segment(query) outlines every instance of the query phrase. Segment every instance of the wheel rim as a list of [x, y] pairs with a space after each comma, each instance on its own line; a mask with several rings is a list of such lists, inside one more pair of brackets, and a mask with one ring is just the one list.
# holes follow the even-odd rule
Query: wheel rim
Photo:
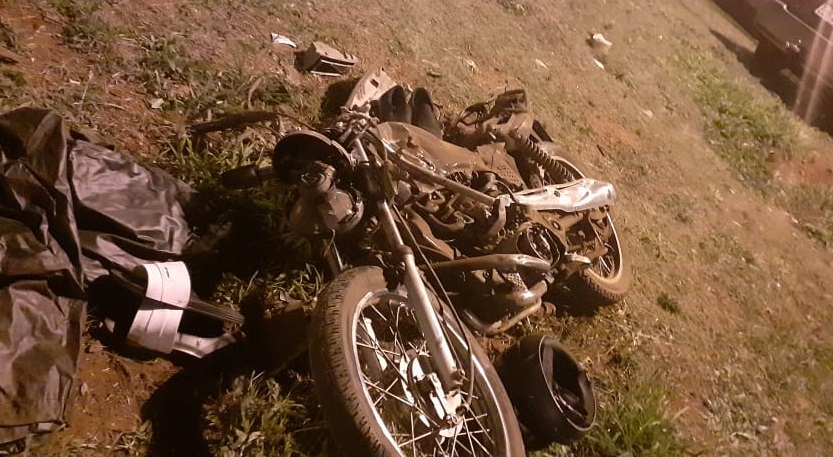
[[[607, 282], [616, 282], [623, 273], [623, 259], [618, 234], [608, 211], [604, 218], [599, 224], [609, 226], [610, 234], [604, 242], [607, 248], [607, 252], [603, 255], [593, 260], [591, 266], [585, 271], [599, 280]], [[558, 156], [557, 159], [563, 165], [573, 174], [573, 179], [585, 178], [584, 173], [574, 164], [564, 157]], [[547, 172], [543, 172], [542, 180], [545, 184], [556, 183]], [[598, 227], [593, 224], [598, 236]]]
[[594, 260], [590, 268], [586, 271], [601, 280], [612, 282], [617, 281], [622, 274], [622, 255], [619, 242], [618, 234], [610, 216], [606, 214], [604, 223], [609, 225], [610, 231], [610, 235], [606, 241], [607, 252], [603, 255]]
[[[386, 437], [403, 456], [432, 455], [455, 456], [496, 455], [506, 445], [499, 409], [494, 400], [495, 395], [485, 377], [484, 369], [476, 357], [472, 360], [476, 379], [470, 396], [468, 390], [469, 376], [464, 379], [464, 388], [455, 392], [444, 392], [431, 367], [424, 339], [404, 296], [386, 291], [368, 293], [356, 308], [352, 328], [354, 356], [364, 395]], [[468, 368], [468, 359], [460, 365]]]

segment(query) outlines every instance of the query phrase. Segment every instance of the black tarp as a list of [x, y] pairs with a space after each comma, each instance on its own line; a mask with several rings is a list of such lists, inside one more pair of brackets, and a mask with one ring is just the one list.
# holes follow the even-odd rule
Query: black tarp
[[63, 423], [77, 385], [76, 376], [86, 309], [86, 284], [116, 267], [126, 271], [149, 261], [178, 259], [190, 237], [184, 211], [194, 192], [189, 187], [159, 169], [140, 166], [128, 156], [83, 140], [71, 138], [60, 116], [50, 110], [22, 108], [0, 116], [0, 443], [16, 440], [32, 432], [49, 430]]

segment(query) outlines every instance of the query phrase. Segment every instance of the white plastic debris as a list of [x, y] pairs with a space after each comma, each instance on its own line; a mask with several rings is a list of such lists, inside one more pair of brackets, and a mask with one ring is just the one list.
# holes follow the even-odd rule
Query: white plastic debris
[[539, 59], [535, 59], [535, 61], [536, 65], [545, 69], [549, 68], [548, 67], [543, 61]]
[[593, 59], [593, 61], [597, 67], [603, 70], [605, 69], [605, 67], [603, 63], [597, 59]]
[[298, 48], [297, 44], [289, 38], [283, 35], [275, 33], [271, 33], [271, 40], [272, 44], [280, 44], [289, 46], [293, 48]]

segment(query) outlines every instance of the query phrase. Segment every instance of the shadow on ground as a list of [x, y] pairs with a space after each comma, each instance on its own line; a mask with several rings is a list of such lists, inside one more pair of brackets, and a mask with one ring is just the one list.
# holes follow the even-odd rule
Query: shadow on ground
[[762, 3], [767, 0], [712, 0], [714, 4], [720, 8], [740, 26], [748, 32], [752, 37], [756, 37], [757, 35], [754, 29], [754, 23], [755, 9], [756, 5]]
[[[711, 29], [712, 35], [721, 42], [724, 47], [735, 55], [737, 59], [752, 75], [756, 77], [765, 88], [780, 98], [789, 110], [795, 110], [799, 89], [800, 79], [787, 69], [777, 70], [762, 65], [756, 59], [753, 51], [735, 42], [718, 31]], [[809, 125], [825, 132], [833, 137], [833, 113], [819, 113], [815, 118], [804, 121]]]
[[[178, 361], [182, 369], [158, 387], [142, 408], [142, 419], [151, 423], [151, 441], [146, 455], [155, 457], [210, 456], [215, 451], [206, 439], [207, 423], [205, 405], [215, 401], [234, 387], [234, 380], [266, 369], [251, 342], [243, 342], [223, 348], [200, 360], [191, 359]], [[303, 357], [291, 361], [291, 369], [286, 372], [276, 373], [274, 369], [265, 371], [265, 376], [274, 378], [287, 391], [302, 388], [292, 374], [309, 370]], [[313, 436], [309, 444], [299, 439], [297, 445], [320, 450], [320, 440]], [[241, 410], [236, 415], [247, 413]], [[245, 408], [245, 404], [238, 407]]]

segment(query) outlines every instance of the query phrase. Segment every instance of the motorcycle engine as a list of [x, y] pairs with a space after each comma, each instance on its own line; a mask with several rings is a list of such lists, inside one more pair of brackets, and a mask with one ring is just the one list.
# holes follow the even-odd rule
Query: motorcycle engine
[[[534, 214], [530, 214], [522, 207], [516, 205], [506, 209], [499, 206], [491, 206], [446, 190], [438, 190], [424, 195], [412, 203], [412, 208], [423, 217], [430, 227], [432, 234], [444, 240], [451, 241], [468, 256], [474, 256], [495, 253], [515, 254], [520, 253], [542, 259], [552, 264], [559, 260], [563, 245], [550, 228], [550, 224]], [[476, 173], [470, 176], [459, 174], [452, 176], [456, 182], [460, 182], [489, 195], [499, 196], [508, 185], [499, 181], [494, 173]]]

